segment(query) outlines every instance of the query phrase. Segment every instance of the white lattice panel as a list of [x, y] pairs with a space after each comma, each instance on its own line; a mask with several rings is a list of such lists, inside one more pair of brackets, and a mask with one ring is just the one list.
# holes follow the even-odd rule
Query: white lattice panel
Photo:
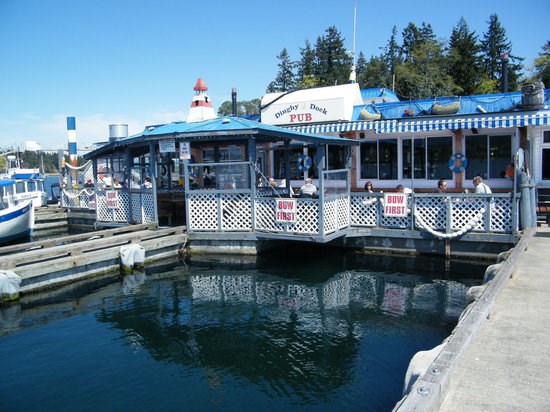
[[222, 230], [233, 231], [248, 231], [252, 230], [251, 201], [249, 194], [241, 193], [236, 194], [222, 194], [221, 197], [222, 223]]
[[397, 228], [404, 229], [411, 228], [411, 212], [405, 217], [401, 217], [385, 216], [382, 212], [381, 217], [381, 226], [388, 228]]
[[256, 230], [281, 231], [283, 230], [283, 225], [276, 223], [275, 218], [275, 199], [271, 198], [262, 198], [255, 200], [255, 217], [254, 221]]
[[447, 218], [449, 198], [443, 197], [423, 197], [415, 199], [415, 209], [425, 223], [435, 230], [445, 229], [447, 225]]
[[350, 212], [350, 206], [349, 197], [339, 197], [336, 204], [337, 208], [338, 225], [337, 228], [342, 229], [349, 227], [351, 223]]
[[491, 212], [491, 226], [490, 230], [494, 232], [503, 232], [508, 233], [512, 232], [512, 203], [511, 199], [507, 198], [495, 198], [493, 206], [490, 208]]
[[120, 190], [118, 193], [118, 208], [107, 208], [106, 193], [102, 191], [96, 193], [96, 206], [97, 220], [105, 222], [129, 222], [130, 215], [129, 204], [129, 196], [127, 191]]
[[189, 230], [202, 231], [214, 231], [218, 230], [218, 200], [215, 194], [199, 194], [190, 194], [187, 199], [188, 204], [189, 218], [188, 226]]
[[337, 211], [336, 200], [335, 199], [324, 202], [324, 212], [323, 231], [324, 235], [332, 233], [336, 231], [337, 221], [338, 217], [337, 216]]
[[263, 231], [286, 232], [301, 234], [318, 234], [319, 205], [317, 200], [301, 199], [297, 199], [297, 216], [296, 223], [279, 223], [275, 221], [275, 206], [276, 198], [267, 199], [263, 198], [255, 200], [255, 229]]
[[[488, 205], [487, 199], [483, 198], [469, 198], [462, 201], [453, 202], [452, 207], [452, 231], [460, 230], [466, 226], [466, 225], [474, 223], [472, 230], [477, 231], [484, 231]], [[483, 208], [486, 213], [481, 213]]]
[[366, 226], [373, 227], [377, 225], [377, 221], [379, 204], [378, 198], [369, 196], [366, 194], [363, 196], [352, 196], [350, 199], [350, 218], [352, 226]]
[[307, 200], [297, 199], [297, 214], [298, 216], [296, 224], [290, 225], [290, 231], [298, 233], [307, 234], [318, 234], [319, 206], [318, 201], [314, 200]]

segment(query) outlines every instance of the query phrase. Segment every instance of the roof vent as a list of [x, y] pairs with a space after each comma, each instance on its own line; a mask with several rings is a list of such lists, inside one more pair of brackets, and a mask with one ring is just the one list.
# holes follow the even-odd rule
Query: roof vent
[[222, 124], [227, 124], [231, 121], [230, 120], [229, 118], [225, 118], [223, 119], [222, 120]]
[[111, 124], [113, 125], [109, 125], [109, 142], [113, 142], [128, 137], [128, 125], [126, 124]]

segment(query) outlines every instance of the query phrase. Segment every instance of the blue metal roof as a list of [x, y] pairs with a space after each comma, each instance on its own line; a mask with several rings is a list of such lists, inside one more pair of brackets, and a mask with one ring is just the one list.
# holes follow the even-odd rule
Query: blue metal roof
[[386, 102], [399, 101], [397, 94], [393, 91], [389, 89], [383, 88], [370, 88], [368, 89], [361, 89], [361, 96], [363, 101], [376, 99], [377, 100], [385, 100]]
[[325, 136], [308, 133], [304, 133], [237, 117], [224, 117], [193, 123], [177, 122], [161, 125], [147, 126], [143, 132], [112, 142], [100, 147], [84, 156], [88, 159], [96, 156], [101, 153], [108, 152], [119, 146], [124, 146], [135, 143], [165, 138], [177, 138], [191, 141], [222, 138], [235, 139], [253, 135], [278, 140], [292, 140], [314, 144], [359, 145], [356, 140], [331, 136]]

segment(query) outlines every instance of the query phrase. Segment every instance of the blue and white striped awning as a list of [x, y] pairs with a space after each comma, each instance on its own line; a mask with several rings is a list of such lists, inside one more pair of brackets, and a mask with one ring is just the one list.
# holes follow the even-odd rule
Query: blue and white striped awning
[[432, 119], [428, 118], [412, 119], [400, 119], [342, 122], [326, 124], [305, 125], [289, 127], [289, 129], [304, 133], [316, 134], [333, 133], [343, 133], [353, 131], [364, 131], [373, 130], [377, 133], [407, 133], [465, 129], [485, 129], [519, 127], [528, 126], [545, 126], [550, 125], [550, 111], [543, 112], [500, 115], [466, 116], [447, 118], [442, 118]]

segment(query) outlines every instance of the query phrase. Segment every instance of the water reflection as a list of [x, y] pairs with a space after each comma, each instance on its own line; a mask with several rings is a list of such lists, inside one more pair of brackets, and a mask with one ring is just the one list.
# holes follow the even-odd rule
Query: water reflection
[[[146, 351], [160, 369], [176, 364], [182, 373], [158, 373], [154, 376], [140, 376], [142, 389], [170, 400], [169, 410], [182, 405], [183, 395], [167, 389], [173, 385], [188, 387], [207, 385], [206, 393], [198, 393], [185, 405], [192, 409], [209, 410], [238, 410], [253, 403], [257, 409], [276, 410], [298, 407], [302, 410], [390, 410], [400, 396], [404, 374], [409, 360], [415, 352], [435, 346], [450, 332], [463, 308], [465, 292], [470, 285], [480, 282], [484, 265], [455, 273], [439, 263], [413, 259], [333, 254], [310, 255], [306, 252], [299, 255], [220, 259], [194, 257], [187, 265], [181, 262], [158, 267], [149, 267], [145, 273], [92, 281], [21, 299], [21, 304], [1, 309], [0, 326], [4, 339], [18, 330], [36, 328], [46, 324], [56, 325], [60, 319], [89, 314], [111, 334], [117, 330], [116, 344], [121, 338], [130, 353]], [[110, 368], [125, 370], [144, 362], [143, 357], [134, 357], [129, 360], [110, 359]], [[78, 365], [87, 354], [76, 351], [70, 355], [59, 349], [59, 356], [71, 356], [71, 363]], [[155, 407], [154, 401], [138, 398], [129, 401], [142, 408]], [[105, 404], [109, 404], [110, 389], [108, 376], [101, 387]], [[91, 332], [88, 340], [101, 339]], [[102, 341], [103, 349], [108, 351], [109, 345]], [[420, 276], [417, 265], [425, 268]], [[66, 347], [68, 342], [60, 342], [60, 347]]]

